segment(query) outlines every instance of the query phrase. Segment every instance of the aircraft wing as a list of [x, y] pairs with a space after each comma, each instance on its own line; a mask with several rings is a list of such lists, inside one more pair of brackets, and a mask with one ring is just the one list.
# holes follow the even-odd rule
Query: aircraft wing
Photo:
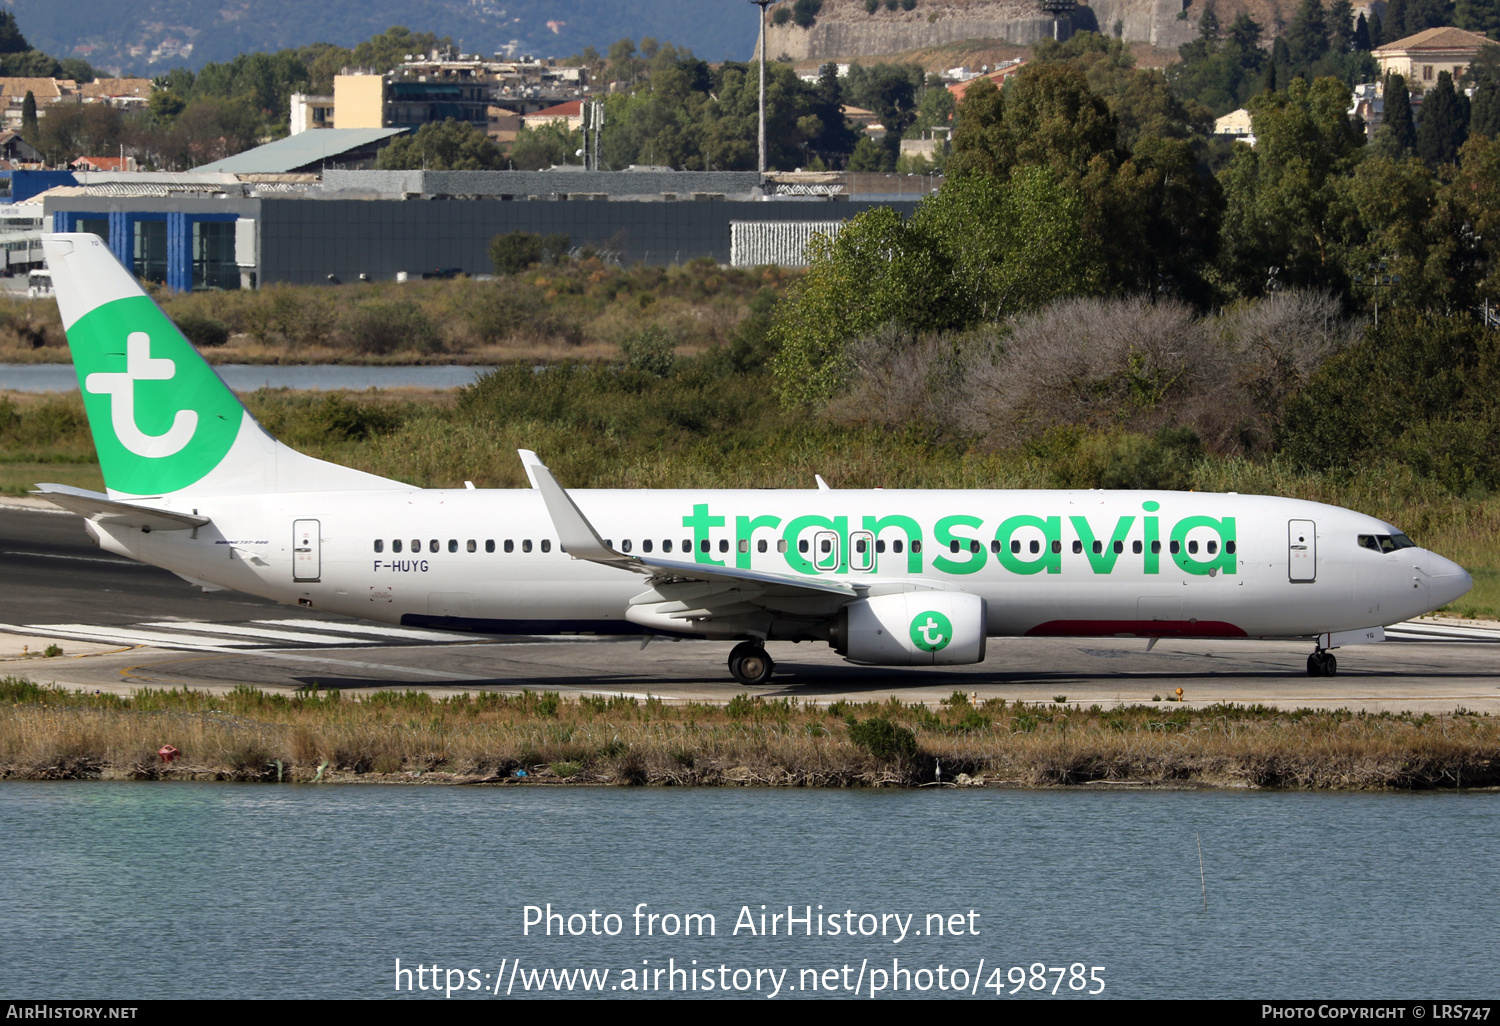
[[[663, 559], [621, 553], [609, 547], [535, 453], [521, 449], [520, 454], [533, 487], [541, 493], [564, 550], [573, 557], [615, 567], [649, 577], [654, 588], [697, 582], [715, 587], [697, 590], [705, 596], [715, 592], [734, 596], [734, 602], [749, 602], [762, 607], [775, 605], [774, 599], [833, 599], [833, 608], [860, 595], [852, 585], [830, 580]], [[769, 600], [757, 603], [756, 598]]]
[[59, 484], [42, 483], [31, 493], [64, 509], [105, 525], [151, 531], [187, 530], [203, 526], [210, 522], [211, 518], [172, 511], [159, 510], [111, 499], [105, 494]]

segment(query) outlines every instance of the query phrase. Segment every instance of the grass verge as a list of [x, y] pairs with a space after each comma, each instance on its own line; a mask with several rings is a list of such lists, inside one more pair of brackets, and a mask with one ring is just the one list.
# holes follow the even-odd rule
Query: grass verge
[[[976, 704], [958, 691], [934, 708], [897, 701], [820, 705], [738, 696], [726, 706], [586, 696], [575, 703], [553, 693], [481, 694], [435, 699], [421, 692], [374, 692], [352, 702], [333, 690], [290, 696], [243, 688], [222, 696], [186, 690], [136, 692], [131, 698], [59, 690], [13, 676], [0, 681], [0, 703], [11, 707], [0, 723], [0, 779], [203, 779], [295, 782], [328, 781], [655, 785], [918, 786], [934, 781], [940, 766], [944, 781], [1045, 787], [1100, 782], [1307, 789], [1433, 789], [1500, 785], [1500, 719], [1459, 710], [1449, 716], [1273, 709], [1261, 706], [1139, 706], [1114, 709], [989, 701]], [[169, 763], [156, 754], [166, 744], [182, 753]]]

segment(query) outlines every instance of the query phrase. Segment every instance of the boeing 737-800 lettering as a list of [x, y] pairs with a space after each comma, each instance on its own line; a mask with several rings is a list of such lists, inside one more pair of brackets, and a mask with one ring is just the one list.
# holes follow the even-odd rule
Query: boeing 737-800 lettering
[[1415, 545], [1390, 523], [1324, 504], [1275, 497], [1160, 491], [962, 491], [806, 490], [565, 490], [533, 452], [520, 453], [532, 487], [518, 490], [424, 490], [307, 457], [270, 437], [96, 236], [58, 233], [43, 241], [108, 494], [43, 484], [38, 494], [82, 516], [101, 548], [170, 570], [193, 584], [242, 592], [385, 623], [493, 634], [584, 632], [738, 640], [728, 668], [743, 685], [763, 684], [773, 672], [767, 641], [825, 641], [852, 662], [870, 665], [966, 665], [984, 660], [987, 638], [1003, 636], [1102, 636], [1310, 639], [1309, 674], [1334, 673], [1333, 647], [1383, 638], [1382, 626], [1436, 609], [1468, 592], [1471, 578], [1455, 563]]

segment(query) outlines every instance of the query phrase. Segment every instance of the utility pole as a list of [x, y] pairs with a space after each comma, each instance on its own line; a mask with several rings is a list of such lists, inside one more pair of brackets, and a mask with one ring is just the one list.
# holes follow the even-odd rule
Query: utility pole
[[750, 0], [751, 3], [758, 6], [760, 19], [759, 34], [759, 143], [758, 171], [762, 176], [767, 171], [766, 129], [766, 11], [769, 6], [779, 0]]

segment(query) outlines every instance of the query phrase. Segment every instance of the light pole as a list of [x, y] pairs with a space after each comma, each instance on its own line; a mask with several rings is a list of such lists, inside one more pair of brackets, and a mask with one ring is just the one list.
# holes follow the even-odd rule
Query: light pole
[[766, 154], [766, 129], [765, 106], [766, 82], [766, 11], [769, 6], [779, 0], [749, 0], [758, 7], [760, 20], [759, 33], [759, 107], [758, 133], [759, 143], [758, 171], [761, 175], [765, 174], [767, 165]]

